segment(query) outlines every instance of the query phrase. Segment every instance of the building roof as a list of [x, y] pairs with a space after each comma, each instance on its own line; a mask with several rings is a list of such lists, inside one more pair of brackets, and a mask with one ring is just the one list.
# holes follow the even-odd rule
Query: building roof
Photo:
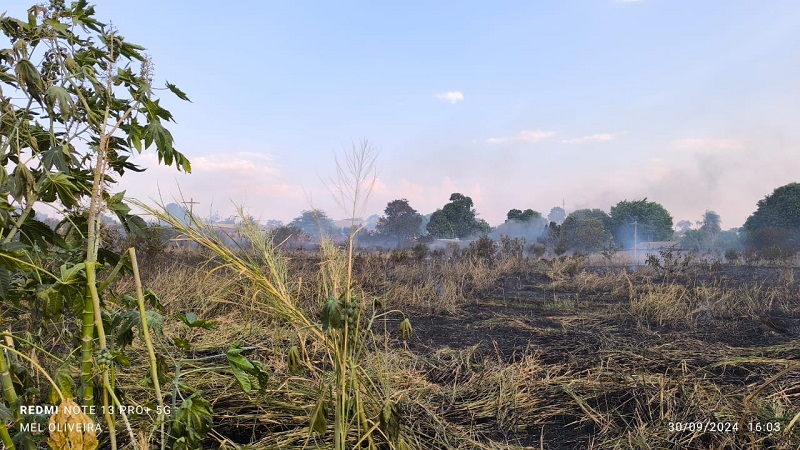
[[652, 241], [650, 242], [641, 242], [636, 245], [637, 250], [681, 250], [681, 245], [680, 241]]

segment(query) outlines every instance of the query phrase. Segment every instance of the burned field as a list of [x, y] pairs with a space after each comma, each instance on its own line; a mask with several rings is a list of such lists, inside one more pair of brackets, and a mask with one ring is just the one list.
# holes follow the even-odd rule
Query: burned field
[[[347, 379], [343, 435], [351, 443], [363, 440], [371, 448], [450, 449], [709, 449], [798, 448], [800, 407], [800, 271], [790, 264], [749, 266], [665, 257], [634, 270], [611, 259], [598, 263], [582, 256], [539, 258], [501, 249], [488, 256], [475, 251], [441, 252], [404, 251], [356, 253], [353, 257], [351, 299], [331, 298], [332, 287], [345, 286], [349, 260], [343, 248], [328, 245], [319, 251], [266, 252], [234, 250], [206, 241], [206, 249], [171, 249], [148, 257], [141, 268], [143, 284], [159, 295], [149, 299], [163, 308], [149, 315], [167, 318], [152, 335], [165, 404], [176, 405], [170, 427], [187, 417], [184, 431], [200, 448], [253, 449], [286, 448], [331, 448], [336, 438], [337, 400], [331, 383]], [[128, 362], [116, 369], [117, 388], [127, 405], [154, 405], [155, 393], [142, 374], [148, 373], [148, 349], [136, 335], [123, 347], [126, 322], [112, 321], [108, 332]], [[130, 414], [131, 429], [154, 433], [158, 426], [153, 415]], [[122, 299], [134, 289], [133, 279], [125, 275], [110, 287], [109, 297]], [[341, 342], [349, 342], [348, 379], [336, 373]], [[348, 306], [338, 311], [351, 327], [347, 329], [325, 310], [332, 304]], [[350, 329], [356, 337], [341, 334]]]
[[[544, 448], [794, 448], [799, 444], [797, 431], [783, 432], [800, 411], [800, 304], [796, 282], [797, 269], [790, 267], [739, 266], [696, 262], [671, 268], [656, 265], [636, 268], [588, 265], [586, 258], [565, 258], [527, 263], [525, 268], [498, 276], [491, 288], [471, 291], [466, 301], [447, 312], [420, 306], [408, 308], [416, 333], [406, 348], [427, 365], [426, 380], [443, 388], [439, 406], [442, 416], [461, 423], [487, 444]], [[474, 281], [481, 281], [480, 272], [504, 263], [495, 261], [484, 266], [473, 261]]]
[[[798, 269], [791, 266], [741, 266], [710, 262], [661, 259], [660, 263], [634, 269], [611, 262], [592, 265], [586, 257], [532, 258], [497, 253], [490, 259], [466, 252], [428, 256], [410, 251], [358, 253], [354, 259], [354, 278], [363, 299], [371, 299], [378, 317], [371, 330], [371, 353], [360, 361], [364, 370], [386, 395], [396, 399], [402, 413], [401, 431], [409, 448], [504, 448], [569, 449], [578, 448], [795, 449], [800, 441], [796, 423], [800, 407], [800, 289], [797, 283]], [[208, 334], [196, 344], [206, 352], [219, 351], [220, 344], [239, 340], [258, 349], [257, 357], [274, 372], [264, 397], [246, 398], [216, 383], [214, 430], [223, 445], [251, 448], [325, 446], [330, 435], [309, 437], [309, 418], [316, 400], [316, 376], [308, 372], [292, 375], [285, 358], [287, 348], [297, 343], [295, 335], [263, 315], [242, 331]], [[301, 281], [295, 288], [310, 310], [318, 310], [319, 272], [326, 260], [310, 252], [290, 252], [290, 276]], [[231, 298], [250, 298], [231, 280], [208, 296], [218, 302], [188, 305], [224, 324], [242, 319], [240, 307], [232, 307]], [[305, 342], [303, 356], [309, 366], [326, 366], [316, 342]], [[414, 333], [404, 341], [398, 329], [404, 317], [410, 319]], [[202, 387], [216, 378], [192, 379]], [[211, 282], [195, 281], [199, 293]]]

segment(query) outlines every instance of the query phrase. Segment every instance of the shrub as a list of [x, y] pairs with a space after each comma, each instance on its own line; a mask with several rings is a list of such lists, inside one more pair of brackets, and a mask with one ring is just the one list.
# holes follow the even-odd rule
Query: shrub
[[729, 249], [724, 253], [725, 258], [728, 262], [733, 263], [738, 262], [741, 256], [741, 253], [733, 249]]
[[428, 255], [429, 249], [425, 243], [420, 242], [416, 244], [411, 248], [412, 255], [417, 261], [421, 261], [425, 259]]
[[487, 236], [483, 236], [477, 240], [470, 243], [465, 253], [470, 257], [481, 259], [492, 262], [497, 251], [497, 247], [493, 240]]

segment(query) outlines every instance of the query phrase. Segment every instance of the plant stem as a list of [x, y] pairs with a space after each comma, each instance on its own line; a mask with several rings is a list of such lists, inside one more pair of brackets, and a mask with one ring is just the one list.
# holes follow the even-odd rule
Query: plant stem
[[0, 423], [0, 439], [3, 444], [3, 448], [9, 450], [15, 450], [15, 446], [6, 426], [4, 423]]
[[[29, 362], [32, 366], [48, 380], [62, 401], [64, 400], [63, 394], [58, 386], [52, 378], [42, 366], [29, 356], [19, 351], [4, 344], [0, 344], [0, 348], [6, 351], [11, 352], [24, 359]], [[4, 361], [1, 363], [4, 364]]]
[[5, 352], [0, 352], [0, 382], [2, 385], [3, 395], [10, 408], [14, 413], [14, 415], [17, 419], [20, 417], [18, 405], [18, 398], [10, 375], [9, 366], [6, 361], [6, 357]]
[[87, 406], [94, 405], [94, 385], [92, 381], [92, 374], [93, 366], [92, 361], [94, 330], [94, 309], [91, 295], [87, 287], [85, 295], [82, 317], [81, 358], [81, 384], [83, 388], [82, 403]]
[[19, 217], [14, 221], [13, 226], [8, 235], [6, 235], [2, 242], [2, 243], [6, 244], [11, 242], [13, 238], [17, 235], [22, 225], [25, 221], [32, 210], [35, 203], [37, 199], [33, 193], [30, 193], [26, 198], [26, 206], [22, 211]]
[[161, 441], [161, 450], [166, 449], [165, 428], [165, 412], [163, 399], [158, 374], [156, 357], [150, 334], [145, 311], [144, 298], [141, 280], [139, 274], [135, 248], [131, 247], [129, 251], [135, 283], [142, 330], [149, 357], [150, 370], [155, 392], [159, 407], [158, 416], [158, 420], [160, 425]]
[[[106, 391], [111, 397], [114, 405], [115, 405], [119, 408], [120, 414], [125, 424], [128, 431], [131, 444], [135, 449], [139, 448], [137, 441], [122, 405], [118, 398], [115, 394], [109, 382], [108, 372], [107, 371], [103, 373], [103, 384]], [[116, 438], [113, 427], [109, 431], [112, 448], [116, 448]]]

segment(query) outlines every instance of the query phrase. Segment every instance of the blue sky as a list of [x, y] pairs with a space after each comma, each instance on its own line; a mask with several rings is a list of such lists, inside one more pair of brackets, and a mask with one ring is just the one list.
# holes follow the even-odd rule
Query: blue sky
[[[545, 214], [563, 200], [568, 211], [588, 207], [607, 209], [621, 200], [645, 198], [662, 203], [677, 220], [699, 220], [706, 208], [719, 212], [725, 229], [741, 225], [760, 199], [779, 186], [799, 179], [800, 120], [800, 3], [792, 1], [625, 1], [607, 0], [511, 2], [265, 2], [144, 1], [97, 3], [98, 18], [111, 21], [129, 41], [145, 46], [154, 61], [157, 80], [175, 82], [194, 102], [186, 104], [170, 97], [163, 100], [179, 122], [171, 127], [177, 147], [193, 161], [194, 174], [186, 176], [158, 165], [151, 153], [136, 158], [151, 169], [122, 181], [129, 194], [144, 199], [162, 194], [168, 201], [178, 190], [200, 202], [199, 211], [229, 215], [239, 203], [257, 217], [288, 221], [312, 202], [336, 218], [344, 216], [320, 181], [334, 174], [334, 155], [365, 139], [378, 148], [378, 182], [367, 213], [381, 213], [388, 201], [404, 197], [423, 214], [443, 206], [453, 191], [471, 196], [480, 215], [496, 226], [510, 208], [532, 208]], [[4, 0], [0, 10], [22, 17], [30, 2]]]

